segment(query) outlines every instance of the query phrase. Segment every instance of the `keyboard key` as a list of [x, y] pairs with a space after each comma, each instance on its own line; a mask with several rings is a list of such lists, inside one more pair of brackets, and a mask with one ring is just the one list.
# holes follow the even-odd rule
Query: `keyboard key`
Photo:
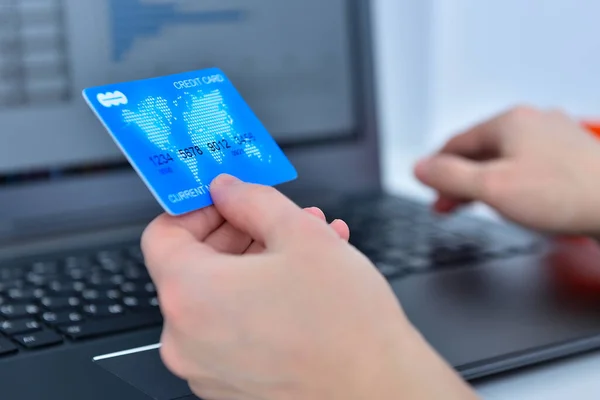
[[40, 312], [40, 308], [36, 305], [32, 304], [19, 304], [15, 305], [11, 304], [0, 306], [0, 315], [8, 319], [20, 319], [25, 317], [34, 316]]
[[156, 293], [156, 289], [153, 283], [151, 282], [149, 282], [144, 285], [144, 291], [145, 291], [150, 294], [154, 294]]
[[75, 295], [82, 291], [86, 286], [81, 282], [77, 282], [57, 280], [53, 280], [48, 286], [53, 295], [60, 296], [66, 296]]
[[60, 325], [71, 324], [83, 321], [84, 319], [83, 315], [78, 312], [61, 311], [59, 312], [46, 312], [41, 316], [41, 320], [47, 324], [51, 326], [56, 326]]
[[[88, 287], [97, 289], [102, 290], [107, 289], [111, 289], [119, 286], [120, 283], [115, 283], [113, 280], [114, 276], [109, 276], [111, 275], [105, 274], [95, 273], [86, 279], [86, 283]], [[118, 282], [123, 282], [125, 278], [121, 278]]]
[[18, 351], [18, 349], [13, 343], [6, 339], [0, 338], [0, 356], [5, 356], [11, 354], [12, 354]]
[[7, 293], [7, 297], [10, 301], [15, 302], [31, 302], [43, 296], [45, 292], [43, 289], [28, 289], [12, 288]]
[[99, 299], [101, 295], [100, 291], [96, 289], [87, 289], [83, 291], [82, 291], [81, 295], [84, 300], [91, 301], [95, 301]]
[[55, 332], [47, 330], [31, 333], [23, 335], [18, 335], [13, 338], [23, 346], [29, 349], [33, 349], [43, 347], [59, 344], [63, 342], [63, 338]]
[[86, 288], [84, 282], [76, 281], [63, 285], [67, 289], [71, 289], [76, 292], [79, 293], [81, 293]]
[[117, 262], [123, 259], [123, 256], [120, 251], [114, 250], [106, 250], [98, 252], [96, 257], [97, 259], [100, 263], [112, 261], [110, 262]]
[[39, 274], [37, 274], [33, 272], [28, 272], [26, 276], [25, 275], [25, 280], [31, 285], [38, 287], [47, 286], [50, 280], [47, 276]]
[[114, 286], [118, 286], [122, 284], [126, 281], [126, 279], [123, 275], [117, 274], [115, 274], [109, 278], [110, 284], [111, 282]]
[[145, 310], [159, 307], [158, 297], [144, 298], [140, 298], [132, 296], [128, 296], [123, 298], [123, 304], [127, 307], [135, 311], [141, 310]]
[[0, 293], [2, 293], [14, 288], [22, 288], [26, 285], [24, 281], [20, 279], [15, 279], [17, 280], [4, 280], [0, 281]]
[[60, 331], [71, 339], [75, 340], [79, 340], [137, 329], [141, 328], [157, 326], [162, 323], [162, 316], [158, 313], [146, 313], [142, 314], [131, 314], [120, 316], [114, 318], [101, 320], [94, 320], [76, 324], [59, 327]]
[[70, 297], [45, 297], [41, 299], [41, 303], [47, 310], [52, 311], [58, 311], [73, 308], [80, 306], [81, 302], [77, 297], [72, 296]]
[[141, 266], [134, 262], [132, 262], [126, 266], [124, 270], [124, 274], [126, 278], [130, 281], [149, 281], [150, 279], [149, 275], [145, 267]]
[[154, 286], [151, 282], [146, 283], [140, 282], [126, 282], [121, 285], [120, 289], [125, 296], [130, 296], [143, 297], [154, 296], [156, 292]]
[[139, 290], [137, 285], [135, 283], [131, 282], [127, 282], [121, 285], [121, 291], [124, 293], [133, 293]]
[[117, 262], [110, 260], [108, 261], [104, 261], [100, 263], [104, 271], [106, 272], [115, 274], [119, 272], [123, 269], [123, 263], [119, 261], [120, 262]]
[[121, 292], [117, 289], [112, 289], [105, 292], [104, 295], [106, 298], [107, 299], [113, 301], [120, 299], [122, 296]]
[[32, 264], [31, 269], [31, 271], [37, 274], [56, 274], [58, 271], [58, 266], [57, 262], [53, 261], [40, 261]]
[[109, 304], [111, 305], [103, 304], [98, 305], [94, 304], [84, 305], [83, 310], [85, 314], [96, 317], [108, 317], [123, 314], [125, 310], [121, 304]]
[[122, 296], [121, 292], [117, 289], [110, 289], [106, 291], [102, 291], [95, 289], [87, 289], [82, 293], [82, 297], [87, 303], [100, 304], [112, 304], [119, 300]]
[[0, 322], [0, 332], [10, 336], [18, 334], [22, 334], [39, 330], [41, 329], [40, 323], [35, 320], [31, 319], [24, 319], [20, 320], [4, 321]]
[[72, 279], [76, 281], [80, 281], [84, 279], [87, 275], [87, 271], [83, 269], [78, 268], [74, 269], [68, 270], [67, 275]]
[[131, 308], [137, 308], [140, 306], [140, 302], [138, 298], [133, 296], [128, 296], [123, 298], [123, 304], [128, 307]]

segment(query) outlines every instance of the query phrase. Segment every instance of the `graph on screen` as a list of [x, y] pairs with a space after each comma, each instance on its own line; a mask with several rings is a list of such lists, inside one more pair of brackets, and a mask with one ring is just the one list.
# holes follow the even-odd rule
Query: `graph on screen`
[[345, 42], [347, 35], [344, 11], [346, 0], [308, 0], [292, 3], [273, 0], [105, 0], [103, 9], [106, 16], [107, 32], [103, 37], [109, 47], [103, 79], [96, 84], [137, 80], [214, 67], [222, 69], [231, 79], [255, 112], [271, 131], [289, 138], [297, 132], [304, 135], [343, 131], [353, 124], [349, 50]]
[[23, 106], [43, 103], [47, 104], [67, 101], [69, 96], [69, 73], [67, 51], [65, 41], [64, 0], [0, 0], [0, 108]]
[[181, 25], [190, 24], [194, 25], [238, 22], [245, 16], [242, 10], [230, 9], [198, 11], [182, 10], [178, 5], [179, 1], [174, 0], [159, 2], [151, 2], [140, 0], [109, 0], [110, 17], [112, 28], [113, 61], [117, 62], [122, 61], [124, 57], [132, 48], [138, 38], [147, 38], [160, 35], [162, 29], [170, 25]]

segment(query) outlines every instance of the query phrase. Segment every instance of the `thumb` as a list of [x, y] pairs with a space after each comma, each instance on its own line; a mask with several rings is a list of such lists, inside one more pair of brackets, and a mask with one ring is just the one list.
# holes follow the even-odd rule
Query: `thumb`
[[281, 247], [295, 238], [298, 231], [297, 227], [306, 219], [311, 220], [308, 214], [277, 190], [271, 187], [245, 183], [230, 175], [221, 175], [214, 180], [211, 186], [211, 195], [216, 208], [226, 221], [241, 231], [247, 233], [255, 240], [263, 244], [268, 248]]
[[482, 177], [485, 167], [483, 163], [470, 160], [458, 156], [447, 154], [440, 154], [428, 159], [423, 160], [416, 165], [415, 170], [415, 175], [421, 182], [448, 197], [459, 199], [472, 200], [480, 200]]

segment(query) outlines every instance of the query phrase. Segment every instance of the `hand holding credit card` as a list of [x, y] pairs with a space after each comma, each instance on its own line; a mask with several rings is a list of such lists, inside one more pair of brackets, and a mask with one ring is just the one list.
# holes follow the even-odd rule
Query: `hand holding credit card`
[[230, 174], [246, 182], [272, 186], [297, 179], [297, 172], [274, 140], [223, 72], [214, 68], [180, 74], [90, 88], [83, 90], [83, 96], [133, 167], [165, 211], [172, 215], [180, 215], [212, 205], [209, 187], [212, 180], [222, 173]]

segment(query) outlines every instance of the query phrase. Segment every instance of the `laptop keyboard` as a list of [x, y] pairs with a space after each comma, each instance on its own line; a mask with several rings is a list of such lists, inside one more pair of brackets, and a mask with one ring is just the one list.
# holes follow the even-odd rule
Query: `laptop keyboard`
[[494, 223], [461, 215], [445, 217], [435, 215], [423, 204], [406, 199], [388, 196], [376, 196], [365, 198], [357, 198], [346, 202], [332, 214], [344, 219], [350, 227], [351, 233], [350, 242], [373, 262], [385, 277], [392, 278], [418, 273], [428, 273], [446, 269], [474, 265], [486, 260], [505, 258], [536, 252], [539, 248], [539, 240], [531, 235]]
[[[24, 265], [0, 266], [0, 357], [53, 346], [90, 339], [163, 324], [155, 288], [143, 263], [143, 256], [138, 245], [111, 250], [97, 251], [32, 262]], [[499, 225], [462, 217], [441, 218], [434, 215], [422, 204], [399, 198], [378, 196], [349, 200], [330, 214], [346, 220], [352, 229], [351, 243], [371, 259], [383, 275], [390, 279], [416, 273], [433, 272], [443, 269], [468, 266], [482, 260], [504, 258], [535, 251], [538, 246], [531, 236], [507, 231]]]
[[0, 356], [58, 345], [71, 341], [78, 341], [146, 327], [159, 326], [162, 322], [155, 288], [143, 263], [143, 256], [138, 246], [67, 256], [60, 259], [42, 260], [25, 265], [11, 266], [0, 266]]

